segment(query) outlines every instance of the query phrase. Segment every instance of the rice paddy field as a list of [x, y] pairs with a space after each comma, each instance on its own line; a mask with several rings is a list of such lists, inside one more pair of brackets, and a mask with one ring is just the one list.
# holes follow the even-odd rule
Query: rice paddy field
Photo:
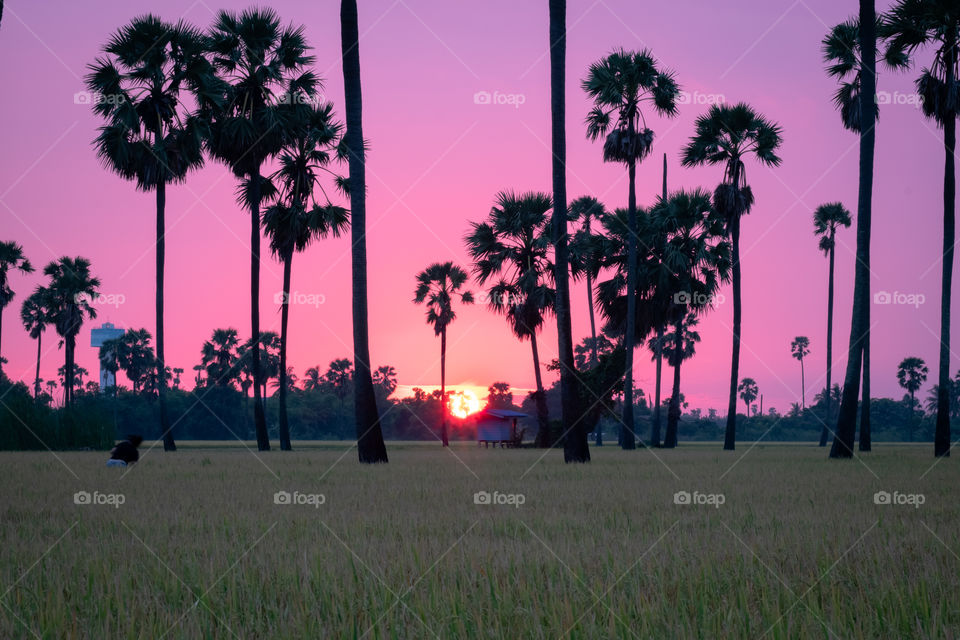
[[152, 449], [131, 469], [105, 468], [103, 452], [0, 454], [0, 638], [960, 638], [960, 460], [934, 461], [930, 446], [877, 445], [874, 452], [852, 461], [828, 461], [824, 449], [798, 445], [748, 446], [726, 453], [715, 444], [625, 452], [612, 447], [594, 448], [591, 465], [565, 466], [561, 451], [478, 449], [474, 445], [389, 444], [390, 465], [362, 467], [347, 444], [305, 443], [294, 452], [254, 454], [244, 447], [195, 443], [171, 455]]

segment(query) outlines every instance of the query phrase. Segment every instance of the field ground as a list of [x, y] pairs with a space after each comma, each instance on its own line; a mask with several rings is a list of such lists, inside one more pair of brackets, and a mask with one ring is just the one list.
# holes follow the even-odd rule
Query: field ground
[[[685, 446], [673, 451], [594, 449], [591, 465], [564, 466], [561, 451], [479, 449], [462, 443], [445, 452], [435, 445], [389, 443], [390, 465], [358, 466], [355, 452], [343, 443], [307, 443], [297, 452], [255, 455], [240, 446], [221, 447], [195, 443], [172, 455], [153, 449], [131, 470], [104, 468], [104, 453], [0, 453], [0, 637], [5, 638], [832, 638], [960, 638], [960, 459], [935, 461], [930, 447], [883, 445], [856, 461], [828, 461], [825, 450], [807, 446], [764, 445], [725, 453], [716, 445]], [[877, 491], [889, 492], [892, 504], [875, 504]], [[476, 492], [488, 492], [491, 504], [475, 504]], [[675, 504], [676, 492], [688, 492], [691, 504]]]

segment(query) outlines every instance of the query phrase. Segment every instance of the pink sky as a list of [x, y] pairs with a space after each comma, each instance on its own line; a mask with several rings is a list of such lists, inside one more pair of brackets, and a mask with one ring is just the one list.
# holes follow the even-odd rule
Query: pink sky
[[[824, 74], [819, 42], [830, 26], [856, 12], [857, 3], [826, 0], [657, 3], [631, 0], [568, 1], [567, 109], [568, 196], [595, 195], [611, 209], [627, 203], [626, 173], [620, 166], [601, 163], [600, 145], [585, 140], [583, 122], [589, 103], [578, 85], [590, 63], [617, 47], [650, 49], [694, 98], [673, 121], [651, 121], [657, 135], [653, 157], [638, 169], [638, 201], [648, 205], [660, 190], [662, 153], [668, 153], [670, 188], [716, 185], [721, 169], [684, 170], [678, 156], [709, 96], [748, 103], [783, 126], [782, 168], [747, 167], [757, 204], [743, 226], [744, 312], [741, 375], [757, 379], [766, 406], [785, 410], [800, 396], [800, 365], [790, 357], [789, 343], [796, 334], [810, 336], [813, 350], [807, 361], [807, 398], [824, 385], [827, 264], [812, 233], [812, 210], [821, 203], [839, 200], [856, 212], [857, 138], [844, 130], [830, 100], [836, 84]], [[373, 365], [394, 365], [403, 388], [439, 384], [439, 345], [412, 299], [415, 274], [430, 262], [449, 260], [468, 265], [462, 239], [470, 221], [482, 219], [499, 189], [551, 191], [547, 2], [502, 0], [470, 4], [420, 0], [360, 0], [365, 135], [371, 143], [367, 172], [371, 343]], [[205, 29], [219, 6], [241, 9], [250, 3], [133, 0], [90, 3], [13, 1], [6, 3], [0, 35], [0, 81], [6, 92], [0, 107], [0, 238], [19, 241], [38, 268], [61, 254], [89, 256], [105, 293], [123, 297], [123, 305], [101, 307], [98, 319], [83, 329], [77, 360], [93, 373], [98, 368], [87, 330], [105, 321], [153, 330], [154, 199], [100, 166], [90, 145], [99, 122], [87, 105], [73, 104], [85, 71], [109, 35], [136, 15], [154, 10], [170, 22], [182, 17]], [[910, 354], [926, 359], [934, 383], [938, 350], [943, 151], [940, 134], [907, 99], [882, 106], [878, 132], [873, 242], [873, 290], [923, 295], [924, 304], [873, 306], [873, 393], [901, 398], [895, 375], [898, 362]], [[167, 362], [191, 373], [202, 344], [214, 327], [232, 326], [249, 336], [248, 216], [234, 204], [235, 180], [221, 164], [210, 163], [185, 184], [167, 189]], [[349, 242], [343, 239], [318, 243], [294, 260], [293, 291], [323, 296], [323, 305], [292, 308], [290, 361], [297, 371], [351, 354]], [[480, 307], [463, 309], [450, 331], [448, 382], [482, 387], [501, 379], [520, 389], [534, 386], [529, 344], [516, 342], [502, 319]], [[697, 357], [684, 365], [683, 390], [692, 406], [725, 408], [731, 341], [732, 308], [728, 301], [703, 320]], [[286, 21], [305, 24], [329, 98], [342, 116], [342, 73], [339, 61], [339, 1], [270, 3]], [[19, 324], [19, 304], [43, 277], [12, 275], [17, 297], [4, 314], [3, 352], [12, 377], [32, 378], [36, 346]], [[838, 238], [834, 378], [842, 380], [850, 317], [855, 238], [853, 228]], [[272, 298], [281, 285], [281, 267], [265, 253], [262, 270], [261, 327], [279, 331], [279, 314]], [[575, 338], [589, 332], [584, 284], [573, 287]], [[49, 379], [63, 362], [52, 334], [48, 331], [41, 375]], [[880, 76], [879, 91], [911, 93], [913, 73]], [[644, 349], [637, 356], [636, 384], [651, 393], [654, 370]], [[479, 91], [523, 96], [518, 106], [474, 103]], [[548, 327], [541, 340], [543, 362], [556, 355], [556, 332]]]

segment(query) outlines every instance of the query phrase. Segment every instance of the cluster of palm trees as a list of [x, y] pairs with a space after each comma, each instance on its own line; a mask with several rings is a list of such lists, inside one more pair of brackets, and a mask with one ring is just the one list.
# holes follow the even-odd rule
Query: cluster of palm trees
[[[42, 353], [42, 337], [48, 327], [52, 327], [60, 338], [64, 349], [65, 361], [60, 373], [63, 380], [65, 406], [69, 407], [72, 403], [78, 378], [78, 367], [75, 362], [76, 340], [85, 319], [96, 317], [95, 300], [99, 293], [100, 280], [92, 274], [90, 261], [84, 258], [64, 256], [47, 264], [42, 271], [48, 279], [47, 283], [39, 286], [22, 302], [20, 315], [23, 325], [30, 337], [37, 340], [37, 362], [34, 383], [34, 395], [38, 397], [41, 391], [40, 364]], [[3, 310], [13, 299], [15, 294], [9, 282], [9, 274], [12, 268], [26, 274], [34, 271], [33, 266], [25, 255], [22, 246], [14, 242], [2, 241], [0, 245], [0, 319]]]
[[[605, 357], [615, 353], [623, 372], [614, 390], [623, 394], [618, 443], [625, 449], [636, 448], [633, 371], [635, 346], [646, 340], [657, 366], [656, 399], [650, 443], [675, 447], [680, 409], [680, 363], [693, 356], [698, 336], [692, 328], [713, 307], [721, 284], [732, 283], [732, 349], [724, 449], [736, 448], [736, 396], [756, 389], [739, 378], [742, 320], [740, 239], [742, 219], [756, 204], [746, 171], [753, 165], [778, 167], [782, 128], [745, 103], [713, 105], [699, 117], [680, 158], [683, 167], [718, 166], [721, 170], [716, 188], [667, 191], [665, 155], [662, 191], [650, 208], [637, 205], [636, 171], [653, 152], [655, 119], [676, 116], [681, 89], [675, 76], [648, 51], [615, 50], [589, 67], [581, 86], [593, 104], [585, 120], [587, 138], [602, 141], [602, 161], [622, 164], [628, 173], [627, 207], [610, 210], [590, 195], [567, 202], [565, 108], [566, 0], [549, 0], [553, 193], [502, 191], [484, 221], [473, 223], [465, 239], [473, 273], [491, 309], [505, 317], [517, 338], [530, 341], [537, 382], [535, 394], [541, 447], [563, 439], [566, 462], [589, 461], [584, 415], [596, 404], [582, 378]], [[94, 110], [105, 122], [93, 144], [106, 167], [156, 195], [156, 352], [153, 361], [165, 449], [176, 448], [165, 405], [164, 292], [166, 185], [182, 182], [209, 157], [227, 166], [238, 180], [238, 202], [250, 215], [251, 335], [259, 337], [259, 277], [262, 231], [285, 272], [279, 345], [280, 449], [291, 448], [285, 408], [288, 303], [293, 256], [318, 239], [352, 230], [354, 361], [353, 382], [359, 461], [386, 462], [369, 354], [365, 225], [365, 159], [356, 0], [342, 0], [340, 17], [344, 75], [346, 128], [336, 120], [332, 106], [315, 100], [319, 83], [303, 27], [286, 26], [272, 10], [220, 11], [206, 32], [181, 21], [173, 25], [151, 15], [135, 19], [112, 37], [86, 77], [89, 90], [116, 98], [92, 101]], [[826, 414], [821, 444], [834, 432], [831, 457], [851, 457], [860, 404], [860, 450], [870, 450], [870, 247], [874, 152], [878, 113], [875, 99], [878, 43], [886, 66], [906, 70], [925, 53], [932, 54], [916, 82], [925, 115], [943, 129], [945, 157], [940, 354], [934, 455], [950, 454], [949, 329], [954, 232], [958, 46], [960, 42], [960, 14], [951, 3], [898, 0], [890, 11], [878, 17], [873, 0], [861, 0], [859, 16], [832, 28], [822, 42], [827, 73], [840, 83], [834, 98], [844, 127], [860, 137], [860, 180], [857, 213], [857, 257], [848, 356], [835, 430], [831, 429], [834, 250], [837, 230], [851, 226], [851, 216], [841, 203], [825, 203], [814, 212], [814, 230], [829, 261]], [[84, 318], [96, 315], [88, 300], [99, 284], [85, 259], [64, 257], [45, 268], [51, 283], [23, 306], [24, 325], [39, 342], [45, 324], [54, 325], [65, 346], [66, 404], [72, 399], [75, 337]], [[414, 301], [427, 305], [427, 320], [441, 340], [441, 388], [445, 391], [446, 331], [456, 316], [453, 303], [472, 304], [466, 269], [442, 262], [418, 275]], [[537, 335], [551, 313], [557, 321], [562, 415], [558, 434], [549, 428]], [[581, 277], [587, 280], [591, 333], [578, 350], [573, 349], [569, 280]], [[249, 349], [254, 392], [254, 419], [259, 449], [269, 449], [261, 391], [263, 347]], [[31, 270], [18, 246], [4, 244], [0, 256], [0, 309], [9, 302], [8, 269]], [[663, 357], [674, 369], [665, 436], [660, 440], [660, 381]], [[801, 364], [801, 404], [805, 405], [803, 361], [810, 342], [800, 335], [790, 349]], [[615, 342], [601, 355], [594, 308], [605, 320], [601, 331]], [[333, 203], [332, 190], [350, 198], [349, 210]], [[346, 161], [349, 178], [336, 174], [335, 161]], [[589, 354], [578, 368], [576, 353]], [[441, 440], [447, 441], [444, 416]]]
[[[86, 79], [89, 90], [115, 99], [94, 101], [94, 109], [105, 121], [94, 144], [104, 165], [142, 190], [156, 193], [156, 371], [165, 372], [164, 327], [165, 200], [167, 185], [182, 182], [209, 157], [224, 164], [238, 180], [238, 202], [250, 215], [250, 272], [251, 336], [261, 336], [259, 313], [261, 233], [267, 234], [271, 251], [284, 266], [280, 340], [280, 449], [291, 449], [285, 401], [290, 281], [293, 256], [318, 239], [342, 234], [350, 224], [347, 209], [333, 203], [331, 190], [350, 195], [354, 238], [354, 301], [359, 453], [363, 462], [386, 462], [368, 364], [363, 202], [365, 198], [355, 1], [344, 0], [342, 9], [344, 72], [347, 95], [347, 130], [336, 120], [332, 105], [316, 99], [321, 80], [311, 68], [314, 62], [302, 26], [284, 26], [272, 9], [256, 8], [237, 13], [221, 10], [205, 33], [183, 21], [171, 24], [151, 15], [136, 18], [110, 38]], [[269, 450], [261, 386], [254, 383], [254, 421], [259, 450]], [[158, 386], [161, 426], [166, 450], [176, 449], [166, 409], [166, 379], [161, 373]], [[250, 349], [253, 380], [263, 380], [261, 348]], [[349, 160], [349, 179], [338, 175], [332, 167], [337, 160]]]

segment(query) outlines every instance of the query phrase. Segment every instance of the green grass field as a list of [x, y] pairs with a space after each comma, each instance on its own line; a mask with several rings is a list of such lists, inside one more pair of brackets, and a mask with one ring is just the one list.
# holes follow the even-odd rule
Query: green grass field
[[[354, 451], [339, 443], [305, 446], [293, 453], [270, 452], [256, 457], [242, 447], [223, 448], [199, 444], [169, 455], [153, 449], [131, 470], [105, 468], [103, 452], [0, 454], [0, 594], [0, 638], [85, 638], [937, 638], [960, 637], [960, 475], [956, 458], [935, 463], [930, 447], [882, 445], [858, 461], [827, 461], [825, 450], [807, 446], [758, 446], [724, 454], [717, 445], [684, 446], [674, 451], [594, 449], [590, 466], [564, 466], [561, 451], [487, 450], [460, 443], [447, 452], [435, 445], [391, 444], [389, 466], [358, 466]], [[874, 504], [878, 490], [911, 504]], [[505, 504], [475, 504], [475, 493], [484, 491]], [[675, 504], [675, 493], [684, 491], [705, 504]], [[86, 491], [97, 504], [75, 504], [75, 493]], [[292, 504], [275, 504], [277, 491], [288, 491]]]

